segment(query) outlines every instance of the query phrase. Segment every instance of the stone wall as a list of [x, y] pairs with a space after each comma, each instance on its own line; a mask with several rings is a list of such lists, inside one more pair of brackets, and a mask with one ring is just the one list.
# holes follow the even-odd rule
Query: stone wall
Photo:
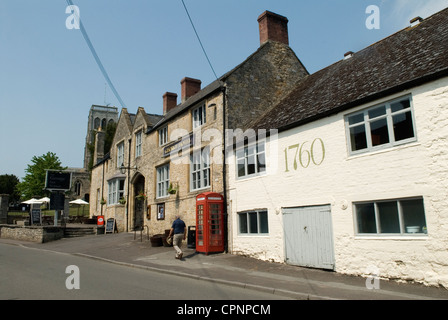
[[41, 227], [23, 226], [9, 225], [0, 225], [0, 238], [34, 242], [43, 243], [61, 239], [64, 234], [64, 228], [58, 227], [49, 226]]
[[233, 71], [229, 77], [225, 80], [227, 91], [227, 127], [233, 129], [246, 129], [250, 127], [250, 123], [266, 112], [290, 92], [302, 78], [309, 74], [290, 47], [279, 42], [269, 41], [263, 45], [260, 49]]

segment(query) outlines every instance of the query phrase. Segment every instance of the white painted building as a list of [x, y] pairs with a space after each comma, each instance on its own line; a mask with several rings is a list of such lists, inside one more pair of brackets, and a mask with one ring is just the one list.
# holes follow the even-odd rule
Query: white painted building
[[265, 260], [333, 270], [341, 273], [357, 275], [377, 274], [383, 278], [410, 280], [432, 285], [448, 286], [448, 8], [411, 27], [407, 28], [312, 75], [300, 83], [294, 91], [253, 126], [254, 130], [267, 129], [278, 129], [278, 134], [235, 149], [229, 160], [229, 249], [232, 253], [245, 255]]

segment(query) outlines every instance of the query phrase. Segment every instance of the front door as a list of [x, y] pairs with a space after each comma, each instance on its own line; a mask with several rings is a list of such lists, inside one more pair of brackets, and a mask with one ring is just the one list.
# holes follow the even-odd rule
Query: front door
[[286, 258], [286, 263], [300, 266], [334, 270], [335, 264], [332, 223], [331, 210], [331, 206], [315, 206], [311, 207], [304, 207], [283, 209], [283, 218]]

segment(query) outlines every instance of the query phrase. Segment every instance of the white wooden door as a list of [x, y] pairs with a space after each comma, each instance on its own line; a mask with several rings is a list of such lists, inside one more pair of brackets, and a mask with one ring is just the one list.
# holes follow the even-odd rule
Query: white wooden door
[[300, 266], [334, 270], [335, 265], [333, 235], [331, 211], [331, 206], [315, 206], [313, 207], [287, 208], [283, 209], [283, 217], [286, 263]]

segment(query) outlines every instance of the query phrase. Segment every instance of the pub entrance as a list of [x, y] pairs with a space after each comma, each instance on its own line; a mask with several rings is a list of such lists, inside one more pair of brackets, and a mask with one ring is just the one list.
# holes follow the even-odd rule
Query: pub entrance
[[145, 178], [142, 174], [137, 174], [133, 181], [133, 194], [134, 192], [133, 201], [133, 224], [132, 228], [134, 229], [141, 230], [144, 225], [144, 214], [146, 205], [145, 186]]

